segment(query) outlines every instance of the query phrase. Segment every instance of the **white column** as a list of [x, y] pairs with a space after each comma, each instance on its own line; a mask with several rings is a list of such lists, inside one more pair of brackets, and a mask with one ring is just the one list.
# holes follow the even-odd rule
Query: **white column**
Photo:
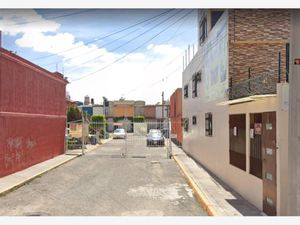
[[250, 114], [248, 113], [246, 113], [246, 172], [249, 173], [250, 173]]
[[288, 156], [289, 168], [288, 187], [289, 185], [288, 210], [288, 215], [300, 215], [300, 65], [294, 65], [294, 58], [300, 58], [300, 10], [292, 10], [292, 32], [291, 55], [291, 70], [290, 79], [289, 112], [289, 151]]

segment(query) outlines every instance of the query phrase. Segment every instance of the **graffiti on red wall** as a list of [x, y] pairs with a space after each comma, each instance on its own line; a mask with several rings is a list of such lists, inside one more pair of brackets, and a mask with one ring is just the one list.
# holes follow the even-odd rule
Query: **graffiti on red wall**
[[6, 169], [13, 166], [16, 163], [22, 163], [23, 160], [24, 162], [24, 157], [29, 154], [30, 155], [33, 148], [37, 145], [36, 141], [30, 138], [31, 137], [25, 137], [19, 136], [17, 137], [11, 137], [7, 139], [7, 151], [4, 156], [4, 165]]

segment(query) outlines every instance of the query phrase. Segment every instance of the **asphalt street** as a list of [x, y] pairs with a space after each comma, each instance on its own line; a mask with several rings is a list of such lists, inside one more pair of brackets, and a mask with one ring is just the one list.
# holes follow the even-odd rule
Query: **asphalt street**
[[12, 192], [0, 198], [0, 215], [41, 216], [135, 216], [202, 216], [207, 215], [196, 201], [191, 191], [174, 160], [167, 158], [165, 147], [146, 147], [146, 137], [129, 136], [127, 141], [121, 140], [113, 140], [88, 153], [49, 172]]

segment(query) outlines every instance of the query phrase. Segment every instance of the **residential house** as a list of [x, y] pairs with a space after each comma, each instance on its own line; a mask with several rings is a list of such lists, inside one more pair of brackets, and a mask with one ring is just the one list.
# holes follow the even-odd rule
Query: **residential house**
[[66, 121], [66, 111], [67, 107], [66, 98], [66, 88], [67, 82], [59, 72], [52, 73], [11, 52], [4, 49], [0, 48], [0, 121], [0, 177], [8, 175], [26, 168], [64, 153], [64, 148]]
[[198, 10], [198, 39], [199, 43], [197, 53], [183, 71], [183, 116], [184, 120], [183, 149], [206, 168], [234, 189], [251, 203], [269, 215], [287, 215], [287, 188], [290, 181], [287, 180], [288, 163], [287, 158], [288, 152], [288, 85], [289, 63], [289, 46], [291, 31], [290, 10], [280, 9], [250, 9], [210, 10]]
[[175, 136], [174, 140], [178, 143], [176, 144], [182, 145], [183, 132], [182, 123], [182, 88], [177, 88], [172, 94], [170, 98], [170, 110], [171, 130], [171, 134], [174, 134]]

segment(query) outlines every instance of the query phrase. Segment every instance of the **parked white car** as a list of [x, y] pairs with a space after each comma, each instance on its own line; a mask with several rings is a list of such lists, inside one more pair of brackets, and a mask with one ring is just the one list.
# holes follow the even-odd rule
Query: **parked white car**
[[125, 139], [127, 135], [125, 129], [121, 128], [116, 129], [113, 133], [113, 139]]

